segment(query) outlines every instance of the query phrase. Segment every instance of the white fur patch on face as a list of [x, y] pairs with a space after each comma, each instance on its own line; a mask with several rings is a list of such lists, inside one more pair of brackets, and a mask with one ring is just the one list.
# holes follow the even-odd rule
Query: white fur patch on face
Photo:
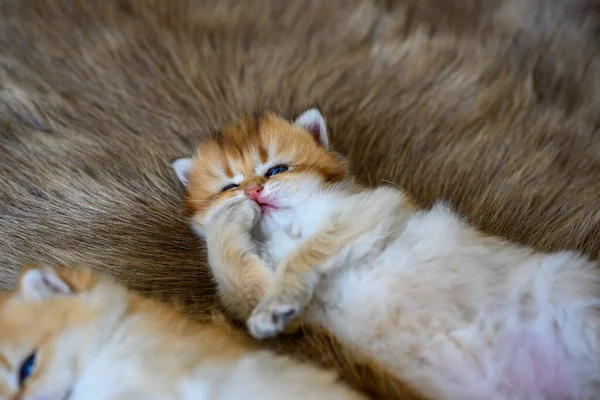
[[261, 158], [259, 152], [256, 148], [253, 148], [249, 150], [252, 157], [254, 165], [258, 165], [261, 164]]
[[274, 142], [270, 142], [268, 145], [268, 157], [269, 159], [273, 159], [276, 156], [277, 152], [277, 148]]
[[236, 173], [232, 179], [233, 183], [237, 184], [241, 184], [242, 183], [244, 179], [244, 175], [241, 173]]
[[213, 184], [209, 186], [209, 190], [214, 192], [218, 192], [222, 190], [226, 186], [230, 184], [234, 184], [239, 185], [243, 182], [245, 178], [242, 173], [232, 168], [232, 164], [230, 163], [230, 167], [233, 171], [234, 175], [232, 178], [228, 176], [223, 168], [219, 166], [214, 166], [211, 168], [214, 175], [218, 177], [218, 181]]
[[307, 110], [303, 113], [296, 119], [295, 124], [299, 127], [309, 132], [313, 137], [317, 143], [328, 149], [329, 145], [325, 120], [319, 111], [315, 108]]
[[193, 166], [193, 160], [190, 158], [180, 158], [173, 162], [171, 165], [181, 183], [186, 187], [187, 187], [189, 183], [188, 179]]

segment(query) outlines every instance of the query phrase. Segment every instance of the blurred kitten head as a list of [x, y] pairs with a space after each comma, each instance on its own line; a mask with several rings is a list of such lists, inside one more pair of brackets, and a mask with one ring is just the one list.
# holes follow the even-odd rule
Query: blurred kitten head
[[252, 201], [260, 211], [260, 224], [263, 229], [273, 226], [283, 226], [291, 221], [298, 207], [306, 203], [308, 199], [326, 188], [344, 180], [348, 176], [347, 163], [343, 158], [330, 151], [325, 121], [317, 109], [312, 109], [303, 113], [292, 123], [273, 113], [263, 113], [244, 117], [236, 124], [224, 127], [215, 137], [201, 143], [193, 158], [182, 158], [172, 164], [177, 176], [186, 188], [185, 209], [187, 214], [192, 217], [194, 227], [201, 234], [205, 223], [205, 218], [211, 211], [229, 201]]
[[[65, 400], [75, 398], [73, 392], [85, 366], [89, 364], [101, 343], [108, 338], [115, 326], [119, 313], [123, 312], [124, 290], [95, 275], [88, 269], [51, 268], [43, 265], [32, 265], [22, 270], [17, 290], [2, 292], [0, 298], [0, 398], [24, 400]], [[99, 294], [108, 290], [110, 296]]]

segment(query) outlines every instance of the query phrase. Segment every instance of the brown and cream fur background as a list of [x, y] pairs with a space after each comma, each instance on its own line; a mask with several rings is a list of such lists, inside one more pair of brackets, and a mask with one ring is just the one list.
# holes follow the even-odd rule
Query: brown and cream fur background
[[[65, 263], [84, 263], [113, 274], [135, 288], [165, 299], [175, 299], [191, 313], [203, 318], [217, 305], [201, 242], [191, 233], [181, 210], [182, 191], [167, 162], [190, 153], [203, 137], [245, 112], [268, 108], [291, 117], [313, 105], [319, 106], [327, 118], [334, 147], [349, 156], [361, 181], [373, 184], [389, 181], [403, 186], [424, 205], [444, 198], [481, 229], [544, 249], [577, 249], [597, 259], [600, 243], [600, 47], [600, 3], [594, 0], [291, 0], [197, 1], [187, 0], [0, 0], [0, 286], [14, 285], [19, 265], [30, 260]], [[339, 367], [351, 383], [390, 399], [395, 388], [385, 387], [366, 370], [343, 361], [348, 357], [328, 338], [309, 332], [306, 337], [272, 343], [275, 347]]]

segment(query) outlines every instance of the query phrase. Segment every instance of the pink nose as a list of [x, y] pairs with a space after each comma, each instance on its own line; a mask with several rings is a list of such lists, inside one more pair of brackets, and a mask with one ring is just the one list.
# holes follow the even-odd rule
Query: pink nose
[[263, 189], [264, 188], [260, 185], [251, 185], [245, 189], [245, 194], [248, 198], [252, 200], [257, 201]]

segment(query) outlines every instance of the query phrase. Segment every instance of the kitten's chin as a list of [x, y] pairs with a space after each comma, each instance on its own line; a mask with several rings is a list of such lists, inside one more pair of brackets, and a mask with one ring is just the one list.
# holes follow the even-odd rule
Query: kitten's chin
[[261, 208], [261, 214], [258, 223], [258, 227], [264, 237], [269, 237], [275, 233], [287, 230], [294, 222], [293, 214], [290, 209], [282, 208], [271, 208], [263, 212]]
[[259, 205], [261, 212], [261, 217], [269, 217], [270, 215], [278, 210], [278, 207], [268, 204], [259, 204]]

